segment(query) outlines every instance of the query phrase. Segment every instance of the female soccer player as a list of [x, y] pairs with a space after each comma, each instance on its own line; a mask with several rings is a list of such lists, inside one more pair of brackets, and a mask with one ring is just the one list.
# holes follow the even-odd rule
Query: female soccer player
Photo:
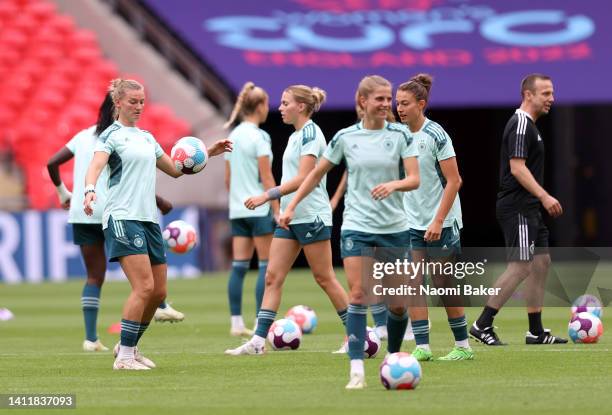
[[[409, 247], [408, 227], [405, 217], [402, 192], [416, 189], [419, 185], [417, 154], [408, 131], [402, 126], [389, 123], [386, 119], [391, 110], [392, 94], [391, 83], [379, 75], [365, 76], [359, 84], [356, 96], [357, 105], [363, 112], [363, 120], [353, 126], [340, 130], [334, 137], [317, 166], [307, 177], [281, 215], [280, 227], [287, 228], [301, 207], [301, 203], [320, 183], [325, 174], [344, 159], [348, 170], [348, 189], [341, 233], [341, 251], [350, 291], [347, 325], [350, 365], [350, 379], [346, 389], [362, 389], [366, 386], [363, 360], [364, 354], [363, 346], [366, 333], [366, 295], [362, 281], [363, 267], [372, 260], [363, 249], [379, 247], [388, 248]], [[402, 167], [406, 175], [402, 180], [398, 166]]]
[[[280, 304], [283, 284], [299, 252], [303, 249], [307, 260], [316, 281], [329, 297], [343, 323], [346, 318], [348, 300], [346, 292], [337, 280], [332, 266], [331, 237], [332, 215], [324, 177], [322, 176], [316, 187], [295, 212], [291, 224], [284, 229], [276, 228], [270, 249], [270, 260], [265, 279], [265, 290], [254, 336], [246, 343], [235, 349], [226, 350], [226, 355], [263, 354], [266, 335], [275, 318]], [[293, 125], [295, 130], [289, 138], [283, 157], [283, 174], [280, 186], [271, 189], [263, 194], [246, 199], [245, 206], [251, 210], [270, 200], [281, 199], [281, 210], [286, 209], [293, 197], [292, 193], [298, 188], [305, 178], [320, 162], [326, 146], [324, 135], [318, 126], [311, 119], [312, 114], [317, 111], [325, 100], [325, 94], [323, 90], [302, 85], [292, 85], [283, 92], [279, 109], [284, 123]]]
[[[99, 135], [94, 151], [94, 155], [86, 174], [84, 193], [84, 211], [90, 217], [97, 207], [93, 204], [96, 200], [96, 184], [102, 170], [108, 164], [109, 170], [107, 201], [103, 211], [102, 219], [105, 239], [111, 261], [118, 261], [130, 282], [132, 289], [124, 307], [121, 325], [121, 339], [113, 369], [145, 370], [156, 366], [153, 362], [141, 355], [136, 348], [138, 341], [148, 326], [158, 306], [166, 296], [167, 268], [161, 233], [157, 220], [157, 211], [155, 203], [155, 193], [156, 167], [173, 177], [180, 177], [182, 173], [176, 169], [170, 157], [166, 155], [151, 134], [136, 127], [144, 107], [145, 97], [144, 86], [133, 80], [115, 79], [111, 84], [110, 92], [115, 108], [116, 121]], [[221, 139], [208, 149], [210, 156], [215, 156], [231, 150], [231, 141]]]
[[[460, 230], [462, 226], [461, 208], [458, 193], [462, 183], [458, 170], [456, 157], [450, 137], [440, 125], [426, 117], [425, 112], [432, 83], [432, 77], [427, 74], [419, 74], [399, 86], [396, 95], [397, 112], [402, 122], [407, 125], [411, 132], [418, 152], [420, 177], [421, 184], [419, 188], [405, 194], [405, 209], [410, 229], [410, 239], [412, 259], [415, 263], [434, 262], [445, 264], [454, 259], [455, 254], [460, 252]], [[469, 345], [465, 313], [459, 296], [443, 296], [449, 324], [455, 339], [455, 347], [445, 356], [437, 360], [473, 360], [474, 354]], [[418, 361], [433, 360], [433, 355], [429, 346], [429, 333], [428, 312], [426, 301], [421, 301], [417, 306], [409, 307], [411, 324], [417, 346], [412, 353]], [[408, 323], [406, 308], [392, 306], [389, 312], [388, 327], [389, 334], [388, 349], [390, 353], [398, 352]], [[435, 285], [440, 287], [457, 285], [452, 282], [452, 275], [431, 275]], [[422, 267], [413, 281], [417, 287], [423, 283]]]
[[233, 152], [225, 154], [226, 164], [225, 182], [229, 192], [229, 216], [231, 223], [233, 260], [231, 273], [228, 283], [228, 295], [231, 318], [230, 334], [235, 336], [252, 335], [253, 331], [246, 328], [242, 315], [242, 297], [244, 278], [249, 266], [252, 255], [256, 249], [259, 262], [259, 272], [255, 290], [256, 304], [256, 316], [259, 311], [264, 292], [265, 276], [268, 261], [270, 245], [275, 226], [274, 217], [279, 218], [279, 205], [277, 200], [264, 204], [252, 211], [243, 204], [248, 197], [265, 191], [276, 186], [272, 172], [271, 165], [273, 157], [270, 136], [258, 126], [266, 120], [269, 110], [267, 93], [261, 88], [256, 86], [251, 82], [247, 82], [243, 87], [236, 102], [232, 113], [225, 127], [230, 127], [239, 115], [242, 121], [232, 132], [229, 137], [233, 143]]
[[[111, 96], [108, 92], [99, 109], [97, 124], [82, 131], [73, 137], [67, 144], [51, 157], [47, 165], [49, 174], [56, 187], [60, 202], [65, 209], [69, 209], [69, 221], [73, 226], [73, 235], [74, 243], [80, 247], [87, 274], [86, 282], [82, 292], [81, 301], [85, 327], [85, 339], [83, 343], [83, 351], [104, 351], [108, 350], [100, 341], [97, 334], [97, 320], [101, 289], [104, 282], [106, 267], [106, 257], [104, 249], [104, 236], [102, 226], [102, 212], [106, 197], [108, 174], [105, 170], [99, 178], [98, 207], [91, 217], [85, 215], [82, 208], [83, 200], [83, 191], [86, 171], [93, 156], [93, 150], [97, 136], [114, 122], [113, 114], [114, 108]], [[75, 164], [73, 172], [73, 193], [69, 191], [61, 180], [59, 170], [59, 166], [75, 157]], [[162, 310], [167, 320], [172, 317], [178, 322], [184, 318], [182, 314], [163, 302], [164, 309], [158, 308], [157, 314]], [[164, 215], [172, 209], [172, 205], [166, 200], [157, 195], [156, 203]]]

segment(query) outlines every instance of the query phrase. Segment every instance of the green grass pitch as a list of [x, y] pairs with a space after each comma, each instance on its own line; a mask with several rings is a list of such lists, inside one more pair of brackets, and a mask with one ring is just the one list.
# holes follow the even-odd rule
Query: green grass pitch
[[[194, 280], [174, 280], [169, 282], [169, 297], [175, 307], [186, 314], [186, 320], [180, 324], [153, 323], [139, 344], [143, 353], [155, 361], [159, 368], [144, 372], [112, 371], [112, 353], [85, 353], [80, 349], [84, 337], [80, 307], [81, 280], [58, 284], [0, 286], [0, 305], [15, 312], [15, 320], [0, 323], [0, 393], [71, 393], [77, 396], [77, 409], [61, 411], [70, 414], [238, 414], [405, 414], [416, 413], [439, 414], [509, 414], [612, 413], [612, 356], [610, 352], [612, 337], [605, 333], [596, 345], [525, 346], [524, 337], [527, 323], [524, 309], [512, 307], [502, 310], [496, 321], [500, 337], [511, 345], [501, 348], [488, 348], [472, 342], [477, 358], [468, 362], [424, 362], [422, 382], [415, 391], [385, 391], [378, 378], [378, 368], [385, 353], [366, 361], [367, 389], [362, 391], [344, 391], [348, 377], [348, 359], [344, 356], [329, 353], [339, 347], [344, 337], [340, 323], [329, 301], [306, 271], [293, 271], [288, 278], [279, 316], [294, 304], [307, 304], [314, 308], [319, 316], [319, 325], [314, 334], [305, 335], [299, 351], [269, 352], [263, 356], [223, 356], [224, 349], [240, 345], [240, 339], [230, 337], [225, 274], [213, 274]], [[129, 288], [126, 282], [108, 282], [102, 290], [99, 330], [101, 341], [111, 348], [118, 337], [107, 333], [108, 326], [120, 320], [121, 309]], [[442, 309], [431, 310], [432, 327], [431, 342], [434, 355], [439, 356], [450, 351], [452, 336]], [[554, 333], [566, 335], [570, 308], [545, 308], [544, 322]], [[254, 320], [254, 271], [246, 279], [243, 311], [248, 325]], [[477, 317], [478, 309], [468, 309], [469, 325]], [[412, 351], [412, 342], [403, 344], [403, 351]], [[610, 317], [608, 308], [604, 313], [604, 328]], [[48, 413], [39, 411], [20, 410], [14, 413]], [[339, 269], [339, 279], [344, 282], [344, 276]]]

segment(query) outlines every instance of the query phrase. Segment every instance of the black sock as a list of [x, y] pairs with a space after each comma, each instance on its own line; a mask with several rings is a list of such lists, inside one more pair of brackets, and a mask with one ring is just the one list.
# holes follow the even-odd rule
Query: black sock
[[476, 324], [480, 330], [493, 326], [493, 320], [495, 316], [498, 312], [498, 310], [488, 306], [485, 306], [481, 314], [476, 323]]
[[532, 313], [528, 313], [529, 325], [529, 330], [533, 335], [538, 336], [542, 334], [544, 332], [541, 317], [541, 312], [536, 312]]

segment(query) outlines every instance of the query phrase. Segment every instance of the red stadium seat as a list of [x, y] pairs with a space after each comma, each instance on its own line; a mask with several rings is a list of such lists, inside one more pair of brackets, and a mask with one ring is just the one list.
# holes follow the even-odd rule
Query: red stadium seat
[[35, 18], [40, 22], [44, 22], [56, 15], [56, 8], [55, 4], [43, 1], [36, 2], [30, 2], [25, 6], [24, 11], [29, 14]]

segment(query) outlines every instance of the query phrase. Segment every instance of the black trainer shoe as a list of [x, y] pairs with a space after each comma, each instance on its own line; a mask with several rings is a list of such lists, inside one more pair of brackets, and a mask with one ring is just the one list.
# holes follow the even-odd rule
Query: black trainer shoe
[[534, 344], [563, 344], [568, 343], [568, 340], [563, 338], [557, 337], [552, 335], [550, 329], [544, 329], [544, 332], [538, 336], [533, 335], [529, 330], [526, 334], [525, 340], [527, 345]]
[[503, 346], [508, 344], [501, 341], [495, 332], [493, 327], [488, 327], [484, 329], [480, 329], [474, 322], [469, 332], [472, 337], [476, 340], [486, 345], [493, 346]]

